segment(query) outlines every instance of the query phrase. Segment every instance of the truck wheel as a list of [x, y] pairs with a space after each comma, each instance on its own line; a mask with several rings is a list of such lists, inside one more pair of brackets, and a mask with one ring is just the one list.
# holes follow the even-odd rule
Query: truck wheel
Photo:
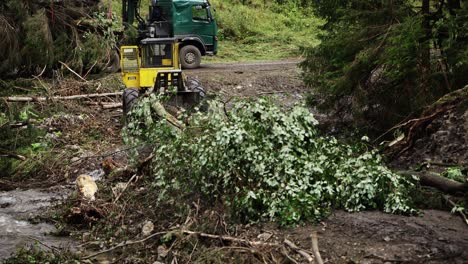
[[198, 68], [200, 66], [201, 60], [201, 54], [200, 50], [196, 47], [192, 45], [186, 45], [180, 49], [180, 61], [182, 65], [183, 68], [190, 69]]
[[139, 92], [137, 89], [133, 88], [128, 88], [130, 89], [125, 89], [123, 92], [122, 99], [124, 116], [126, 117], [126, 116], [136, 102], [139, 96]]

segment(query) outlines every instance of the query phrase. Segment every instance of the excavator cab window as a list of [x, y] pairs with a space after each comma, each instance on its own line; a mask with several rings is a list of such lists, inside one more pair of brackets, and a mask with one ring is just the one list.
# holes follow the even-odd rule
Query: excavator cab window
[[173, 59], [172, 44], [147, 44], [143, 46], [143, 55], [142, 59], [143, 65], [141, 65], [145, 68], [173, 67]]
[[138, 56], [138, 51], [137, 47], [127, 47], [122, 49], [122, 56], [121, 60], [122, 66], [122, 72], [128, 73], [132, 72], [130, 73], [138, 72], [139, 68]]

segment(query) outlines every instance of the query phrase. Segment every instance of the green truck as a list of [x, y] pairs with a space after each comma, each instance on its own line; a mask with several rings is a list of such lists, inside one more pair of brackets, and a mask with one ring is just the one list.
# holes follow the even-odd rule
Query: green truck
[[137, 28], [140, 40], [147, 38], [162, 38], [173, 37], [177, 39], [180, 44], [180, 62], [184, 68], [195, 68], [199, 67], [201, 60], [201, 56], [217, 54], [218, 43], [217, 34], [218, 28], [212, 12], [212, 7], [208, 0], [150, 0], [149, 14], [146, 20], [142, 18], [139, 11], [141, 0], [122, 0], [123, 23], [127, 27], [133, 26], [135, 21], [139, 22]]

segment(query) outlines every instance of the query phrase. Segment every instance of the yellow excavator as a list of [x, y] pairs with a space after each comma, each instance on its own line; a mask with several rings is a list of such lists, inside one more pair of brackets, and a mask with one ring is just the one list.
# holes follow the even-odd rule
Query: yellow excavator
[[[183, 75], [179, 58], [179, 41], [172, 36], [171, 21], [164, 18], [159, 11], [154, 17], [150, 15], [148, 22], [149, 26], [140, 25], [139, 29], [140, 37], [138, 45], [128, 46], [121, 46], [120, 50], [121, 62], [121, 70], [122, 80], [126, 88], [123, 93], [123, 110], [125, 115], [129, 112], [140, 95], [147, 93], [158, 93], [171, 95], [171, 105], [184, 107], [191, 106], [199, 102], [205, 95], [204, 90], [196, 79], [186, 79]], [[154, 10], [161, 9], [158, 5], [158, 1], [153, 0], [150, 9], [150, 14], [155, 13]]]
[[123, 93], [123, 110], [125, 115], [129, 112], [139, 96], [144, 93], [158, 93], [172, 95], [171, 103], [177, 106], [185, 107], [193, 105], [199, 102], [205, 95], [204, 90], [196, 79], [184, 78], [179, 61], [179, 51], [178, 42], [173, 38], [148, 38], [142, 40], [140, 46], [121, 46], [121, 73], [123, 82], [126, 87]]

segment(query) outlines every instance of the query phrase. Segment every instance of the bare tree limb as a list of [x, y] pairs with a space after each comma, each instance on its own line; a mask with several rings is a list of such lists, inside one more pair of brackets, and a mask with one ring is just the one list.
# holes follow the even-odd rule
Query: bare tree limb
[[83, 260], [92, 258], [105, 253], [110, 252], [116, 249], [134, 244], [142, 243], [156, 236], [161, 235], [168, 233], [169, 232], [158, 232], [150, 235], [143, 239], [134, 241], [129, 241], [120, 243], [117, 245], [108, 249], [89, 255], [82, 258]]
[[64, 96], [41, 97], [6, 97], [2, 98], [4, 99], [8, 102], [39, 102], [51, 100], [69, 100], [84, 99], [102, 97], [113, 96], [122, 95], [122, 92], [114, 92], [110, 93], [104, 93], [84, 94], [80, 95]]

